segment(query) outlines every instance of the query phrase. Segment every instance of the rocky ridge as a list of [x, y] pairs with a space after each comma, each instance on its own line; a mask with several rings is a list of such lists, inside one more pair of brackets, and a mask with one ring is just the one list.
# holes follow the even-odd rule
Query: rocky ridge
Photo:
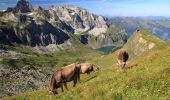
[[147, 51], [149, 51], [164, 43], [165, 43], [165, 42], [161, 40], [149, 32], [149, 31], [142, 29], [143, 30], [139, 30], [133, 33], [133, 34], [128, 40], [126, 44], [124, 45], [124, 49], [126, 49], [130, 54], [130, 58], [136, 57], [141, 55]]

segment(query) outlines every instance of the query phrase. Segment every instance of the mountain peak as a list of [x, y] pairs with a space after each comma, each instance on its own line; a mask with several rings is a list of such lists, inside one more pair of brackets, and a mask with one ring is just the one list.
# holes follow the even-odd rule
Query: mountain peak
[[16, 7], [14, 8], [18, 9], [21, 13], [24, 13], [31, 12], [33, 9], [32, 5], [27, 1], [25, 0], [19, 0], [17, 3]]

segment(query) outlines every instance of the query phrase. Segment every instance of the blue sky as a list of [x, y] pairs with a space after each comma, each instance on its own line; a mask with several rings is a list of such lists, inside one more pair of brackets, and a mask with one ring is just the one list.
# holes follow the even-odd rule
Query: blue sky
[[[108, 16], [170, 16], [170, 0], [28, 0], [31, 4], [35, 6], [40, 5], [40, 6], [48, 8], [49, 5], [60, 5], [69, 4], [79, 6], [84, 8], [93, 13]], [[18, 0], [0, 0], [0, 10], [5, 9], [10, 6], [15, 6], [17, 1]]]

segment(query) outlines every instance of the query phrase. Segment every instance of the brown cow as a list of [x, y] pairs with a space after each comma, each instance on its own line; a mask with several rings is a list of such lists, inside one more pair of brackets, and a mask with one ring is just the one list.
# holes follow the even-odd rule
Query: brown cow
[[117, 55], [117, 57], [118, 65], [117, 63], [118, 67], [119, 68], [123, 69], [125, 67], [126, 63], [126, 61], [127, 61], [129, 56], [126, 50], [120, 50]]
[[73, 81], [73, 87], [75, 87], [77, 83], [77, 81], [80, 76], [80, 64], [76, 63], [72, 63], [74, 64], [71, 64], [58, 70], [53, 73], [50, 84], [49, 85], [49, 92], [53, 94], [57, 94], [57, 89], [56, 91], [54, 90], [60, 87], [63, 93], [63, 83], [65, 87], [68, 91], [67, 84], [65, 83], [72, 81]]

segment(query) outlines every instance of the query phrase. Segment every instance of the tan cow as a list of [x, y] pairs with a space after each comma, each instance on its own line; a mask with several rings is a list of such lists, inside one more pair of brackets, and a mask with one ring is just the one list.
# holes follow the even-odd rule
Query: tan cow
[[98, 71], [99, 69], [100, 68], [96, 65], [91, 63], [81, 63], [81, 67], [80, 65], [81, 69], [81, 73], [85, 74], [84, 73], [90, 74], [92, 71]]
[[54, 72], [51, 78], [51, 81], [49, 85], [49, 93], [52, 94], [50, 93], [55, 94], [57, 94], [57, 89], [56, 91], [54, 90], [60, 87], [63, 93], [63, 84], [68, 91], [67, 84], [67, 82], [73, 81], [73, 87], [75, 87], [77, 83], [78, 78], [80, 78], [80, 64], [76, 63], [72, 63], [74, 64], [71, 64], [60, 69]]
[[126, 63], [126, 61], [127, 61], [129, 56], [126, 50], [120, 50], [117, 54], [117, 58], [118, 64], [117, 62], [118, 68], [124, 69], [123, 68], [125, 67]]
[[[88, 62], [84, 63], [81, 63], [80, 65], [81, 71], [79, 71], [83, 74], [86, 74], [84, 73], [89, 74], [93, 71], [97, 71], [100, 70], [98, 66], [94, 64], [90, 63], [86, 63]], [[80, 77], [78, 77], [79, 83], [80, 81]]]

